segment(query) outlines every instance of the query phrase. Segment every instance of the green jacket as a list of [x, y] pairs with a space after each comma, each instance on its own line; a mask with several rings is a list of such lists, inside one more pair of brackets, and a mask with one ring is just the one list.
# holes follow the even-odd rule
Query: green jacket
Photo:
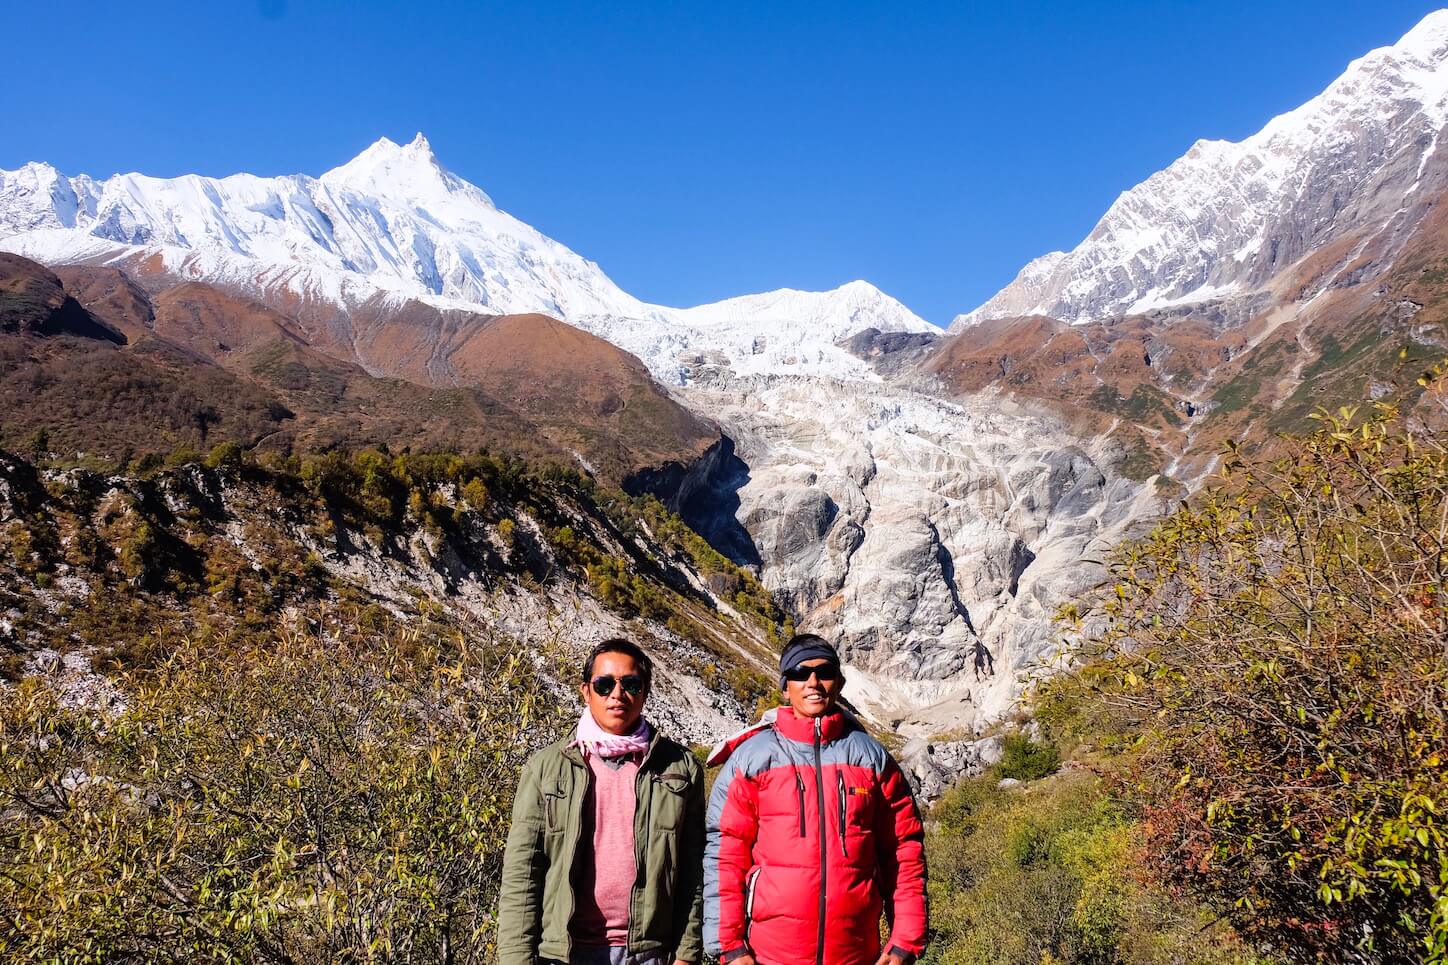
[[[571, 737], [544, 748], [531, 757], [522, 771], [504, 856], [498, 915], [497, 960], [500, 965], [532, 965], [540, 959], [570, 961], [569, 923], [575, 908], [571, 874], [581, 835], [584, 800], [592, 776], [579, 750], [568, 746]], [[639, 768], [634, 833], [637, 868], [630, 913], [628, 948], [631, 953], [660, 951], [686, 962], [702, 961], [702, 865], [705, 829], [703, 768], [689, 750], [655, 732]]]

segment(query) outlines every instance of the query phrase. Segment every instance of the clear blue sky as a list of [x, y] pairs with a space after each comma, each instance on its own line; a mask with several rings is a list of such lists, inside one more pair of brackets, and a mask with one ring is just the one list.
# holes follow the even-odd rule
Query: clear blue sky
[[0, 130], [0, 169], [45, 159], [67, 173], [322, 173], [383, 135], [402, 142], [423, 130], [446, 166], [485, 189], [506, 210], [597, 262], [625, 289], [651, 302], [686, 305], [777, 287], [826, 288], [864, 277], [939, 324], [989, 298], [1032, 256], [1077, 244], [1117, 194], [1170, 162], [1199, 137], [1238, 139], [1320, 91], [1356, 56], [1397, 39], [1433, 6], [1422, 2], [1347, 0], [1163, 3], [1006, 2], [1001, 4], [804, 2], [624, 3], [334, 3], [311, 0], [9, 5], [6, 15], [5, 119]]

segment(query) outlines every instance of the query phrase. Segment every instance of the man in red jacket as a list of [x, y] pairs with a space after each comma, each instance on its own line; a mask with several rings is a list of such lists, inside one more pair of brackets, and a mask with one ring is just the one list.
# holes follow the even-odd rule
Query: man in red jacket
[[[714, 748], [708, 764], [724, 764], [715, 784], [707, 812], [708, 838], [705, 859], [704, 946], [728, 965], [911, 965], [924, 948], [927, 915], [923, 827], [910, 787], [891, 755], [836, 703], [844, 681], [837, 652], [821, 637], [804, 633], [791, 639], [781, 656], [781, 684], [790, 705], [768, 713], [760, 723]], [[883, 911], [889, 924], [890, 937], [881, 951], [879, 922]]]

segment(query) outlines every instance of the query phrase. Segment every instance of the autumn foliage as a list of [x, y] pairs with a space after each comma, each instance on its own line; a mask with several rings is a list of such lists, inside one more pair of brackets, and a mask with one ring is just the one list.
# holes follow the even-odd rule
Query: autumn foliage
[[439, 627], [361, 621], [356, 613], [323, 611], [275, 638], [217, 659], [206, 638], [187, 639], [161, 668], [121, 679], [125, 704], [118, 712], [77, 705], [40, 679], [30, 679], [0, 694], [0, 953], [5, 961], [287, 962], [388, 961], [479, 962], [487, 953], [514, 778], [528, 749], [556, 733], [557, 699], [546, 692], [533, 659], [505, 642], [469, 639]]
[[1319, 432], [1287, 443], [1287, 456], [1267, 463], [1228, 453], [1219, 482], [1118, 556], [1105, 598], [1094, 611], [1073, 614], [1082, 628], [1095, 633], [1094, 658], [1043, 693], [1045, 707], [1086, 691], [1100, 713], [1093, 729], [1119, 751], [1111, 758], [1119, 792], [1138, 807], [1157, 874], [1227, 913], [1238, 929], [1288, 961], [1444, 961], [1448, 953], [1448, 718], [1448, 442], [1431, 432], [1411, 431], [1393, 408], [1381, 407], [1364, 417], [1353, 409], [1322, 415]]

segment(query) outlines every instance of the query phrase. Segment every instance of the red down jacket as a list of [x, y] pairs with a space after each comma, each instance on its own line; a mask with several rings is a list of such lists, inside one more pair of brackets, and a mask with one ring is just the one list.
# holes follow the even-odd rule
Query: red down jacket
[[763, 965], [874, 965], [880, 954], [879, 920], [883, 910], [891, 929], [887, 947], [910, 962], [924, 950], [927, 919], [923, 826], [911, 791], [896, 761], [847, 714], [837, 711], [818, 719], [799, 717], [787, 706], [715, 749], [709, 764], [724, 763], [713, 789], [707, 812], [708, 838], [705, 859], [704, 936], [706, 948], [726, 963], [748, 951]]

